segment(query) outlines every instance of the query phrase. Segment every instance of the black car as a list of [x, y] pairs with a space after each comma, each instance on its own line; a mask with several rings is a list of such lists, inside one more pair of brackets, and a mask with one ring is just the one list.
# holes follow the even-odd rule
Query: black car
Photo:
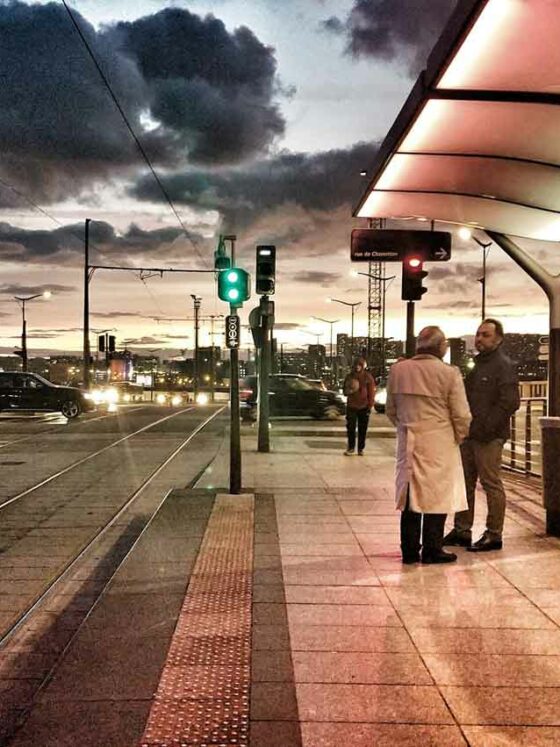
[[[336, 392], [318, 389], [316, 385], [307, 379], [298, 375], [280, 374], [270, 375], [269, 394], [270, 412], [271, 416], [304, 416], [334, 420], [345, 412], [345, 399]], [[240, 384], [241, 416], [243, 420], [255, 420], [257, 416], [257, 403], [258, 381], [256, 376], [249, 376], [242, 380]]]
[[39, 375], [34, 373], [0, 372], [0, 411], [22, 410], [33, 411], [49, 411], [60, 412], [69, 419], [79, 416], [82, 412], [94, 409], [94, 403], [86, 394], [77, 388], [55, 385]]

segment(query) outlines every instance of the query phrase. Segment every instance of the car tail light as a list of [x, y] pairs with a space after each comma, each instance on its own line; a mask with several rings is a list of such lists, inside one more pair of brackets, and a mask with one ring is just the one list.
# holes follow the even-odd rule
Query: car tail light
[[251, 397], [252, 393], [253, 393], [251, 389], [240, 389], [239, 395], [241, 400], [246, 401]]

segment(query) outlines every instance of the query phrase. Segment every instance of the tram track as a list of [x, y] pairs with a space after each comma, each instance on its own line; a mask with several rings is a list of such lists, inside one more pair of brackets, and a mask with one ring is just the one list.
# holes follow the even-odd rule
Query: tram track
[[[44, 568], [39, 566], [27, 568], [20, 564], [18, 557], [8, 557], [11, 548], [17, 551], [20, 544], [25, 544], [31, 533], [37, 543], [45, 542], [45, 537], [40, 534], [42, 524], [38, 521], [35, 528], [14, 542], [7, 554], [0, 554], [0, 566], [5, 583], [4, 590], [11, 584], [15, 591], [28, 590], [25, 600], [21, 599], [17, 610], [11, 614], [9, 622], [0, 610], [0, 648], [4, 646], [22, 626], [28, 621], [71, 575], [76, 568], [115, 532], [121, 532], [126, 512], [133, 513], [135, 504], [142, 503], [146, 493], [151, 491], [160, 505], [162, 476], [181, 452], [223, 412], [223, 406], [193, 427], [192, 431], [162, 457], [122, 501], [117, 495], [111, 514], [97, 527], [73, 529], [62, 522], [59, 530], [45, 529], [45, 533], [54, 532], [49, 538], [52, 544], [55, 562], [57, 552], [66, 554], [59, 564], [47, 562]], [[157, 420], [109, 444], [13, 497], [2, 505], [3, 510], [17, 509], [17, 502], [76, 469], [81, 465], [112, 450], [154, 427], [193, 409], [189, 408]], [[134, 530], [126, 539], [126, 544], [133, 544], [153, 514], [153, 508], [146, 509], [146, 500], [134, 518]], [[197, 465], [196, 473], [188, 484], [194, 484], [216, 454], [212, 448], [209, 458]], [[64, 541], [72, 535], [85, 537], [76, 551], [64, 546]], [[33, 552], [28, 541], [24, 552]], [[62, 544], [62, 550], [56, 550], [57, 542]], [[16, 565], [12, 568], [9, 561], [17, 561]], [[47, 550], [47, 543], [42, 546]]]
[[159, 419], [131, 433], [126, 435], [88, 455], [80, 459], [39, 482], [35, 485], [0, 503], [0, 511], [6, 507], [26, 496], [81, 465], [93, 459], [107, 451], [123, 443], [131, 438], [173, 418], [195, 409], [194, 407], [189, 407]]

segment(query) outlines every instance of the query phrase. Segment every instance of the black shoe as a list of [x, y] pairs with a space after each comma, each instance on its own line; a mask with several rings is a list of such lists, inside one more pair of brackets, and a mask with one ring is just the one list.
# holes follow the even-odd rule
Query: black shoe
[[457, 555], [453, 553], [449, 553], [443, 550], [424, 550], [422, 553], [422, 563], [427, 564], [438, 564], [455, 562], [457, 559]]
[[503, 546], [502, 540], [491, 536], [486, 533], [484, 533], [480, 539], [469, 547], [467, 549], [472, 552], [483, 552], [497, 550], [501, 550]]
[[420, 556], [418, 552], [417, 554], [413, 555], [403, 555], [402, 559], [402, 563], [407, 565], [411, 565], [419, 562], [420, 560]]
[[465, 532], [463, 533], [458, 531], [454, 528], [444, 537], [443, 542], [443, 546], [460, 546], [470, 548], [472, 539], [470, 532]]

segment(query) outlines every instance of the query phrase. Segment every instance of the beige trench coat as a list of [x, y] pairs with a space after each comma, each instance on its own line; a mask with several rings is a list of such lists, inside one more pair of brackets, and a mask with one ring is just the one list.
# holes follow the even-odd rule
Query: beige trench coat
[[399, 362], [391, 368], [388, 384], [386, 413], [397, 428], [396, 503], [400, 510], [405, 509], [407, 489], [410, 485], [410, 510], [422, 513], [451, 513], [467, 509], [466, 493], [459, 444], [468, 434], [471, 417], [464, 386], [459, 370], [428, 354], [419, 354], [411, 359]]

